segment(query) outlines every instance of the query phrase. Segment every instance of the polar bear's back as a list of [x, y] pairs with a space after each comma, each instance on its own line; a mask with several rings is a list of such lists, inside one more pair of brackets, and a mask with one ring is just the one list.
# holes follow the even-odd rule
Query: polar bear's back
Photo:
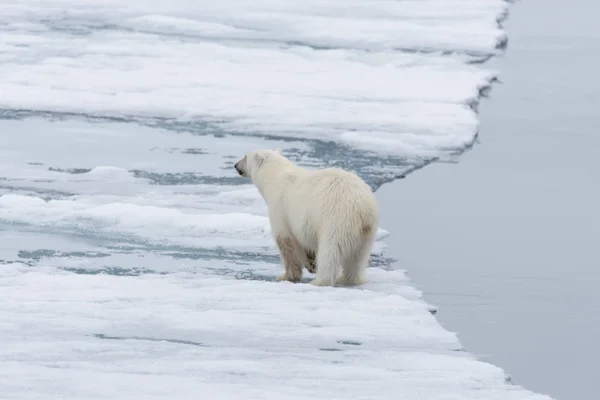
[[359, 177], [355, 174], [338, 168], [328, 168], [320, 170], [307, 171], [297, 177], [297, 181], [291, 185], [288, 200], [288, 215], [294, 216], [291, 222], [296, 233], [303, 232], [302, 236], [310, 241], [325, 230], [342, 231], [349, 234], [354, 233], [359, 236], [367, 230], [376, 229], [378, 225], [379, 214], [377, 202], [371, 188]]
[[326, 169], [311, 171], [305, 178], [305, 184], [308, 190], [314, 193], [315, 199], [319, 199], [328, 204], [331, 204], [331, 200], [335, 199], [337, 203], [360, 203], [366, 201], [374, 200], [374, 196], [370, 187], [359, 177], [354, 173], [337, 168], [328, 168]]

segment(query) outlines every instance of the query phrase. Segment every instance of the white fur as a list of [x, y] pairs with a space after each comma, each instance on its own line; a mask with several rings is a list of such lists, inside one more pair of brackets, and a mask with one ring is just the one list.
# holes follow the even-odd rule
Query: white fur
[[319, 170], [309, 170], [296, 165], [276, 150], [258, 150], [248, 154], [234, 166], [239, 174], [251, 179], [268, 205], [270, 225], [279, 248], [286, 272], [277, 280], [299, 281], [302, 275], [302, 266], [309, 268], [311, 261], [309, 255], [316, 253], [316, 278], [311, 283], [318, 286], [357, 285], [366, 282], [365, 274], [379, 222], [379, 211], [377, 201], [370, 187], [355, 174], [338, 168], [330, 168]]

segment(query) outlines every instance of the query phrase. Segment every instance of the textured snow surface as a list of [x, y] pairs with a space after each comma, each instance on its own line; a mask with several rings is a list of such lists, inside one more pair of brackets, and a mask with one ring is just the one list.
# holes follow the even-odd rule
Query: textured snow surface
[[254, 187], [234, 173], [233, 164], [249, 150], [275, 146], [301, 165], [311, 167], [340, 166], [358, 172], [373, 188], [437, 159], [459, 153], [474, 140], [478, 123], [475, 109], [482, 92], [496, 76], [480, 64], [501, 50], [506, 38], [497, 21], [508, 9], [503, 0], [358, 1], [127, 1], [27, 0], [0, 3], [0, 300], [0, 399], [26, 399], [418, 399], [547, 400], [508, 382], [502, 369], [476, 360], [463, 350], [455, 334], [442, 328], [403, 272], [384, 258], [385, 237], [402, 227], [380, 226], [366, 285], [356, 288], [317, 288], [305, 283], [275, 283], [282, 270], [266, 217], [267, 207]]

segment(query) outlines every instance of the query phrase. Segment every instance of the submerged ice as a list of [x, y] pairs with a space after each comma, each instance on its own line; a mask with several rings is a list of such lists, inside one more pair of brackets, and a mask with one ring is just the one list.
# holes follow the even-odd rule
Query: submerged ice
[[0, 390], [1, 399], [57, 398], [90, 399], [212, 398], [219, 399], [546, 399], [506, 382], [505, 372], [464, 352], [455, 334], [442, 328], [403, 272], [385, 260], [385, 237], [399, 228], [381, 226], [366, 285], [358, 288], [317, 288], [304, 284], [274, 283], [281, 269], [262, 199], [254, 188], [236, 175], [232, 164], [245, 152], [262, 147], [277, 147], [297, 163], [310, 167], [339, 166], [358, 172], [374, 189], [437, 158], [459, 153], [472, 143], [477, 131], [476, 103], [496, 74], [479, 64], [500, 51], [507, 38], [497, 22], [508, 6], [503, 0], [353, 1], [173, 1], [160, 3], [115, 1], [31, 0], [0, 2], [0, 230]]

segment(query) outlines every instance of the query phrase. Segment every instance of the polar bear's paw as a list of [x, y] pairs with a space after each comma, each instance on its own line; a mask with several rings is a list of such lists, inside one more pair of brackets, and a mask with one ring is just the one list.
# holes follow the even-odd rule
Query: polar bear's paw
[[338, 286], [356, 286], [365, 284], [369, 281], [367, 279], [363, 277], [357, 278], [349, 278], [342, 276], [337, 279], [336, 284]]
[[310, 282], [311, 285], [324, 287], [325, 286], [331, 286], [329, 281], [317, 278], [311, 281]]
[[312, 251], [307, 251], [305, 252], [306, 258], [306, 264], [305, 266], [308, 271], [309, 272], [314, 274], [317, 270], [316, 259], [316, 254]]
[[300, 281], [300, 278], [291, 277], [286, 273], [285, 273], [281, 275], [277, 277], [276, 276], [276, 281], [279, 282], [284, 281], [288, 281], [294, 283], [296, 283]]

